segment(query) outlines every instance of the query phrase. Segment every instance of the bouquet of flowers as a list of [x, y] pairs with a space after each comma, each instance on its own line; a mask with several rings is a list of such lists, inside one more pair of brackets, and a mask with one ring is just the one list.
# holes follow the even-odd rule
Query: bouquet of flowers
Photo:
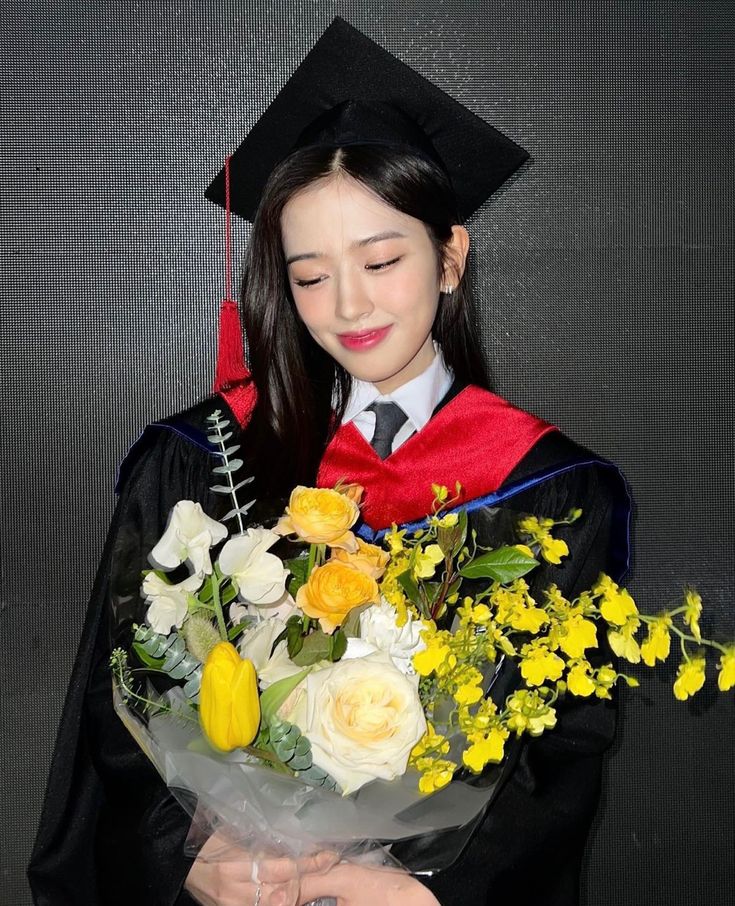
[[[434, 506], [421, 529], [409, 533], [393, 525], [380, 546], [366, 543], [352, 531], [359, 518], [361, 488], [352, 484], [329, 489], [296, 487], [281, 518], [270, 528], [245, 523], [251, 504], [240, 505], [237, 494], [249, 483], [236, 477], [243, 464], [220, 412], [210, 417], [209, 439], [219, 451], [214, 492], [231, 497], [232, 507], [221, 521], [213, 520], [194, 500], [177, 502], [150, 559], [155, 568], [144, 574], [141, 592], [144, 619], [133, 625], [131, 647], [113, 651], [114, 692], [117, 711], [181, 803], [211, 831], [225, 825], [229, 839], [252, 850], [294, 857], [326, 848], [342, 852], [363, 841], [393, 842], [466, 825], [490, 803], [509, 739], [525, 734], [536, 736], [555, 727], [557, 699], [565, 694], [609, 698], [617, 679], [638, 684], [610, 664], [594, 665], [590, 659], [602, 625], [616, 655], [651, 665], [668, 658], [672, 633], [680, 640], [682, 658], [673, 692], [683, 700], [703, 686], [705, 647], [719, 649], [719, 688], [735, 687], [735, 649], [702, 638], [699, 626], [702, 599], [690, 588], [681, 606], [656, 616], [641, 614], [629, 593], [603, 574], [592, 588], [570, 601], [552, 584], [535, 600], [525, 578], [542, 560], [558, 564], [570, 552], [553, 528], [581, 517], [579, 509], [556, 521], [530, 514], [518, 522], [518, 543], [492, 548], [480, 546], [464, 512], [445, 487], [434, 487]], [[499, 668], [508, 659], [517, 665], [523, 682], [501, 701], [493, 691]], [[280, 543], [294, 554], [282, 559], [271, 550]], [[174, 583], [169, 573], [183, 568], [190, 573]], [[648, 631], [642, 643], [635, 638], [643, 625]], [[432, 871], [434, 865], [411, 866], [413, 870]]]

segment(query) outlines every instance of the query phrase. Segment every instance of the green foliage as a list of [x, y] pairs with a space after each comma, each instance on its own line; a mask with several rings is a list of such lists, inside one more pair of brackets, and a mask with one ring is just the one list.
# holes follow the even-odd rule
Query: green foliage
[[243, 467], [243, 460], [239, 458], [233, 458], [233, 454], [240, 450], [239, 444], [227, 445], [227, 441], [233, 436], [233, 432], [226, 430], [230, 425], [230, 420], [221, 418], [222, 412], [218, 409], [207, 418], [209, 425], [207, 437], [211, 445], [219, 447], [218, 454], [222, 462], [213, 468], [213, 474], [220, 476], [225, 476], [228, 482], [211, 486], [213, 493], [229, 495], [232, 500], [233, 506], [222, 519], [226, 521], [237, 517], [240, 534], [244, 532], [243, 518], [256, 501], [251, 501], [243, 505], [238, 502], [237, 492], [245, 486], [254, 480], [251, 476], [235, 484], [232, 476]]
[[294, 675], [286, 677], [271, 684], [261, 695], [260, 701], [263, 726], [269, 725], [276, 717], [277, 712], [288, 696], [308, 674], [309, 670], [304, 670]]
[[168, 635], [157, 633], [149, 627], [139, 625], [135, 627], [134, 646], [138, 646], [135, 651], [142, 650], [146, 656], [161, 664], [158, 668], [175, 680], [185, 680], [183, 687], [184, 695], [194, 703], [198, 702], [201, 681], [202, 663], [188, 651], [183, 637], [175, 632]]
[[337, 661], [344, 655], [347, 645], [347, 638], [344, 632], [338, 628], [333, 634], [324, 633], [321, 629], [317, 629], [302, 638], [301, 646], [296, 654], [291, 657], [292, 661], [299, 666], [309, 666], [322, 661]]
[[489, 578], [502, 584], [507, 584], [525, 575], [538, 565], [538, 560], [514, 546], [505, 546], [480, 555], [468, 563], [464, 564], [459, 571], [462, 576], [469, 579]]
[[306, 582], [308, 577], [309, 561], [308, 556], [292, 558], [284, 561], [284, 565], [291, 573], [291, 579], [289, 580], [288, 587], [289, 594], [295, 598], [298, 591]]

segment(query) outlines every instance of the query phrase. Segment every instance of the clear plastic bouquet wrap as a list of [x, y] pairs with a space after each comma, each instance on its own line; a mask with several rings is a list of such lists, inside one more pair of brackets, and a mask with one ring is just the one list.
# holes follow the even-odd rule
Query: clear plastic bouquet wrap
[[[530, 515], [518, 522], [519, 544], [483, 548], [446, 487], [434, 487], [435, 508], [419, 531], [388, 530], [382, 547], [364, 542], [351, 531], [359, 517], [360, 487], [347, 485], [333, 489], [295, 488], [283, 515], [272, 529], [246, 523], [251, 504], [239, 505], [238, 496], [249, 482], [236, 480], [242, 464], [221, 414], [211, 416], [209, 440], [219, 452], [214, 491], [232, 498], [232, 507], [221, 521], [212, 520], [195, 501], [179, 501], [149, 559], [154, 567], [143, 576], [139, 622], [132, 625], [130, 646], [112, 652], [114, 699], [119, 715], [191, 818], [200, 841], [216, 831], [257, 858], [286, 856], [294, 860], [325, 850], [344, 856], [457, 828], [443, 839], [440, 860], [433, 849], [418, 847], [409, 871], [429, 874], [452, 863], [466, 841], [466, 833], [492, 801], [511, 742], [523, 734], [537, 735], [555, 727], [555, 702], [563, 694], [607, 698], [620, 675], [611, 664], [593, 666], [586, 654], [597, 647], [599, 626], [604, 625], [615, 654], [652, 665], [668, 656], [670, 633], [679, 634], [684, 654], [674, 691], [681, 699], [704, 682], [703, 659], [687, 654], [686, 640], [721, 649], [719, 688], [735, 685], [735, 650], [700, 638], [698, 594], [690, 590], [681, 608], [652, 618], [639, 613], [629, 593], [602, 574], [593, 588], [570, 601], [553, 584], [535, 601], [524, 578], [543, 559], [558, 563], [568, 552], [565, 542], [552, 536], [558, 521]], [[502, 698], [493, 687], [504, 660], [516, 663], [521, 683]], [[271, 551], [287, 537], [294, 556], [283, 559]], [[640, 646], [635, 635], [645, 623], [649, 633]], [[579, 519], [578, 509], [560, 522]]]

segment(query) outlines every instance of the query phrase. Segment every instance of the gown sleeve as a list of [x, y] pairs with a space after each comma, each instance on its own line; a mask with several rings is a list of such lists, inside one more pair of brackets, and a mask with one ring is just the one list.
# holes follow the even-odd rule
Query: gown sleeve
[[[616, 718], [616, 700], [587, 699], [568, 695], [557, 704], [557, 727], [537, 738], [522, 737], [504, 769], [498, 791], [483, 818], [478, 823], [456, 862], [431, 877], [419, 877], [444, 906], [458, 906], [511, 903], [515, 906], [573, 906], [579, 902], [579, 878], [586, 841], [599, 799], [603, 753], [613, 740]], [[586, 465], [551, 478], [500, 507], [477, 513], [478, 532], [499, 542], [514, 541], [513, 527], [520, 512], [561, 517], [574, 507], [583, 508], [583, 518], [574, 525], [556, 528], [555, 535], [566, 539], [571, 553], [560, 568], [545, 563], [532, 573], [531, 592], [536, 593], [554, 581], [568, 599], [592, 585], [601, 571], [614, 574], [613, 546], [627, 545], [627, 537], [619, 538], [620, 525], [615, 516], [616, 489], [605, 469]], [[442, 846], [441, 836], [434, 840], [397, 845], [391, 849], [398, 859], [409, 864], [417, 846]], [[596, 665], [613, 660], [603, 631], [598, 627], [599, 650], [587, 654]], [[501, 671], [500, 701], [519, 683], [517, 668]]]
[[111, 648], [110, 615], [113, 610], [133, 612], [137, 604], [141, 570], [151, 567], [146, 558], [165, 528], [170, 509], [180, 499], [198, 500], [209, 514], [213, 512], [210, 456], [183, 437], [167, 430], [156, 430], [137, 448], [115, 510], [89, 604], [81, 640], [60, 723], [41, 819], [28, 874], [36, 906], [188, 906], [195, 902], [181, 889], [192, 862], [184, 857], [183, 846], [191, 822], [113, 710], [111, 676], [108, 664]]

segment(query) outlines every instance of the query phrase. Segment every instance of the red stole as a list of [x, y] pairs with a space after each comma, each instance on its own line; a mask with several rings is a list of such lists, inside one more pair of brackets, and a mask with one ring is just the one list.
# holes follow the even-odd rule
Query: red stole
[[470, 385], [462, 390], [433, 416], [423, 429], [412, 436], [385, 460], [381, 460], [353, 423], [341, 426], [326, 449], [318, 474], [317, 483], [319, 487], [332, 487], [340, 480], [359, 483], [365, 490], [361, 510], [364, 521], [373, 529], [385, 528], [394, 522], [399, 524], [421, 519], [430, 512], [433, 500], [432, 483], [446, 485], [452, 496], [457, 480], [462, 484], [459, 504], [496, 491], [513, 469], [543, 435], [557, 429], [552, 425], [518, 408], [489, 391]]

